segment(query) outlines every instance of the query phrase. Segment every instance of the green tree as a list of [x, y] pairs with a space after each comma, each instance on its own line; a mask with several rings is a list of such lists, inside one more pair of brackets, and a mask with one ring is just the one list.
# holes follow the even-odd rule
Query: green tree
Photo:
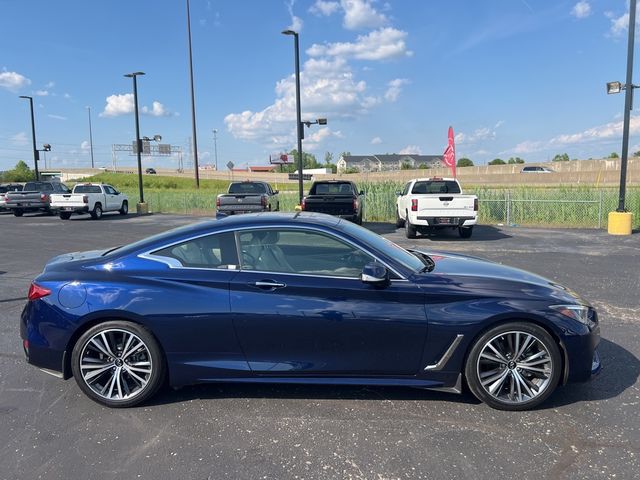
[[505, 165], [506, 163], [505, 161], [499, 158], [496, 158], [494, 159], [487, 164], [491, 165]]
[[552, 161], [554, 162], [565, 161], [569, 161], [570, 159], [567, 153], [562, 153], [564, 154], [557, 154], [553, 157]]
[[343, 151], [340, 155], [340, 157], [351, 156], [351, 152], [349, 151]]
[[407, 162], [403, 162], [401, 165], [401, 170], [410, 170], [414, 168], [411, 163]]
[[327, 151], [324, 156], [324, 160], [326, 165], [329, 166], [332, 164], [333, 156], [333, 154], [332, 153]]
[[421, 169], [430, 169], [431, 167], [431, 166], [425, 163], [421, 163], [418, 168]]
[[633, 153], [633, 157], [640, 157], [640, 151], [637, 151]]
[[611, 159], [615, 159], [619, 158], [619, 156], [616, 152], [613, 152], [607, 157]]
[[24, 161], [19, 161], [13, 169], [5, 172], [2, 176], [2, 181], [9, 182], [23, 182], [30, 181], [35, 179], [35, 174]]
[[457, 162], [457, 167], [467, 167], [472, 166], [474, 165], [472, 161], [468, 158], [464, 157], [462, 158], [460, 158]]
[[360, 173], [360, 171], [358, 167], [348, 167], [345, 172], [345, 173], [350, 174], [356, 173]]

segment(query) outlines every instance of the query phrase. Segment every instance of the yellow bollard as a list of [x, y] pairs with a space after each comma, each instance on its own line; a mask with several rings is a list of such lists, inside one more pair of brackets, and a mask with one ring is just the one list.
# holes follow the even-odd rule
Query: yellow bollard
[[632, 224], [633, 214], [630, 212], [610, 212], [608, 215], [608, 233], [612, 235], [631, 235], [632, 231]]
[[301, 205], [296, 205], [294, 209], [294, 211], [298, 212], [302, 211], [302, 209]]

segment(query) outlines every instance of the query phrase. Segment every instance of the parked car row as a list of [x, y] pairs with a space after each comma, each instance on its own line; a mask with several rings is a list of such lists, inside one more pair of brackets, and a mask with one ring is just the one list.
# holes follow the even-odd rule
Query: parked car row
[[104, 212], [117, 212], [125, 216], [128, 212], [128, 197], [110, 185], [95, 183], [80, 183], [75, 185], [71, 191], [64, 183], [53, 181], [35, 181], [26, 183], [24, 187], [17, 185], [13, 188], [7, 187], [7, 191], [0, 194], [1, 208], [11, 210], [16, 217], [21, 217], [24, 213], [42, 211], [51, 215], [58, 214], [64, 220], [69, 219], [72, 214], [90, 214], [93, 219], [100, 219]]

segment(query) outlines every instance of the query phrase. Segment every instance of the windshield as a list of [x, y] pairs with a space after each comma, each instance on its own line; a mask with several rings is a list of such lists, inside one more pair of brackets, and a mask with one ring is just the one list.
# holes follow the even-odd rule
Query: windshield
[[428, 181], [419, 181], [415, 183], [412, 189], [412, 194], [433, 194], [446, 193], [457, 194], [461, 193], [459, 185], [456, 181], [444, 180], [432, 180]]
[[413, 272], [423, 271], [426, 264], [420, 258], [387, 239], [365, 228], [350, 222], [341, 221], [341, 225], [343, 230], [362, 241], [374, 249], [383, 253]]
[[263, 183], [244, 182], [239, 183], [232, 183], [229, 187], [229, 194], [257, 194], [266, 193], [266, 187]]

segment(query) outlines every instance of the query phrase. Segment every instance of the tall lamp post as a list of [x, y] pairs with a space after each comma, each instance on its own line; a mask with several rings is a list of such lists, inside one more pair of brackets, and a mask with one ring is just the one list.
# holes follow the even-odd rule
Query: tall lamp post
[[628, 155], [629, 134], [630, 124], [630, 114], [633, 107], [633, 90], [639, 87], [632, 84], [633, 66], [635, 25], [636, 11], [636, 0], [630, 0], [628, 38], [626, 82], [624, 85], [619, 82], [611, 82], [607, 83], [607, 94], [619, 93], [625, 89], [625, 100], [623, 124], [623, 132], [621, 158], [621, 168], [619, 192], [619, 201], [617, 211], [609, 213], [608, 220], [608, 233], [618, 235], [627, 235], [631, 234], [633, 213], [626, 211], [625, 204]]
[[190, 81], [191, 101], [193, 149], [196, 188], [199, 188], [200, 184], [199, 175], [198, 152], [197, 144], [195, 102], [193, 74], [192, 47], [190, 13], [190, 1], [186, 0], [187, 12], [188, 47]]
[[92, 134], [91, 113], [91, 108], [87, 105], [88, 117], [89, 131], [90, 141], [90, 145], [91, 165], [91, 169], [95, 168], [94, 165], [94, 160], [93, 145]]
[[31, 123], [32, 131], [32, 143], [34, 164], [34, 168], [36, 181], [40, 179], [39, 171], [38, 167], [39, 153], [36, 146], [36, 142], [35, 125], [33, 103], [33, 98], [29, 96], [25, 96], [21, 95], [20, 98], [28, 99], [30, 104]]
[[142, 174], [142, 162], [141, 158], [142, 148], [142, 140], [140, 139], [139, 116], [137, 90], [137, 76], [144, 75], [146, 74], [143, 72], [132, 72], [134, 73], [124, 74], [125, 77], [133, 79], [134, 108], [136, 137], [136, 146], [138, 170], [139, 192], [140, 201], [137, 205], [137, 213], [148, 213], [148, 206], [144, 201], [143, 183]]
[[281, 32], [285, 35], [293, 35], [294, 39], [295, 61], [296, 94], [296, 111], [297, 119], [296, 123], [298, 160], [298, 176], [299, 198], [299, 205], [301, 205], [304, 196], [303, 187], [303, 154], [302, 150], [303, 126], [301, 119], [300, 85], [299, 49], [299, 34], [291, 29], [288, 29]]
[[213, 129], [214, 143], [214, 148], [215, 168], [216, 172], [218, 169], [218, 165], [217, 146], [217, 134], [218, 130], [217, 129]]

